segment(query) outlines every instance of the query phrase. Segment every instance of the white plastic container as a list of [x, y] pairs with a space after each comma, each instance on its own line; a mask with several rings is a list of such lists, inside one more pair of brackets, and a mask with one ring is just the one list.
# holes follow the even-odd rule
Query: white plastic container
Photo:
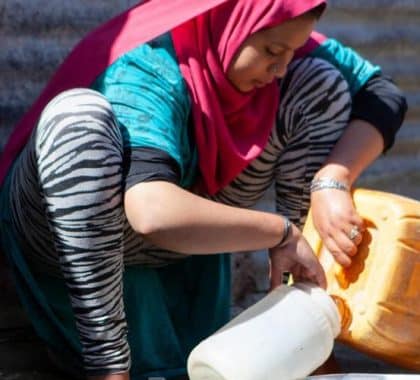
[[334, 339], [340, 332], [340, 316], [334, 302], [322, 288], [307, 284], [297, 284], [293, 286], [282, 285], [251, 307], [243, 312], [214, 334], [200, 343], [191, 353], [188, 359], [188, 373], [191, 380], [288, 380], [304, 378], [323, 363], [332, 351]]

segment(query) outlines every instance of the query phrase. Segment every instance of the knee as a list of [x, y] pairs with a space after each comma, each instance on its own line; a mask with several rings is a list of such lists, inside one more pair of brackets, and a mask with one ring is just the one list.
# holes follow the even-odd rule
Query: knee
[[86, 112], [89, 108], [89, 106], [102, 108], [104, 112], [112, 112], [112, 108], [109, 102], [102, 94], [94, 90], [87, 88], [76, 88], [64, 91], [55, 96], [47, 105], [41, 115], [41, 120], [49, 115], [53, 113], [57, 114], [59, 112], [66, 113], [70, 113]]
[[311, 119], [320, 115], [329, 116], [333, 118], [346, 119], [350, 119], [351, 105], [351, 96], [348, 83], [339, 70], [330, 63], [318, 58], [309, 57], [297, 60], [290, 65], [289, 70], [282, 84], [282, 98], [280, 106], [288, 108], [297, 108], [298, 112], [306, 119]]
[[64, 124], [63, 121], [72, 119], [72, 123], [81, 123], [86, 122], [91, 123], [96, 121], [108, 128], [116, 128], [116, 123], [111, 104], [103, 95], [96, 91], [86, 88], [75, 88], [60, 93], [51, 100], [44, 109], [39, 119], [38, 126], [43, 126], [54, 122]]
[[47, 104], [40, 117], [37, 127], [36, 138], [38, 147], [42, 145], [44, 141], [56, 141], [70, 134], [74, 136], [81, 135], [86, 136], [90, 134], [94, 135], [96, 139], [112, 140], [113, 145], [122, 146], [122, 137], [110, 103], [103, 95], [96, 91], [86, 88], [77, 88], [62, 92], [55, 97]]
[[99, 93], [89, 89], [73, 89], [61, 93], [51, 100], [44, 110], [37, 127], [35, 137], [35, 150], [39, 176], [41, 181], [44, 185], [53, 178], [58, 181], [71, 179], [71, 183], [85, 187], [84, 181], [88, 178], [96, 178], [95, 185], [89, 185], [89, 189], [97, 189], [103, 187], [105, 183], [109, 184], [110, 178], [116, 183], [120, 181], [123, 162], [123, 143], [122, 136], [110, 105], [106, 98]]

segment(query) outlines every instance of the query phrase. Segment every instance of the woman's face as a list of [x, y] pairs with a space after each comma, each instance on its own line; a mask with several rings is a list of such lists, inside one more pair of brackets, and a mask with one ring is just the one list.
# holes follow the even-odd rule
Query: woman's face
[[316, 21], [315, 17], [306, 14], [287, 21], [275, 27], [257, 32], [248, 37], [240, 47], [228, 67], [227, 76], [231, 83], [241, 92], [247, 92], [257, 88], [263, 87], [270, 83], [276, 78], [280, 78], [284, 76], [288, 65], [294, 56], [295, 50], [301, 47], [307, 40], [315, 25]]

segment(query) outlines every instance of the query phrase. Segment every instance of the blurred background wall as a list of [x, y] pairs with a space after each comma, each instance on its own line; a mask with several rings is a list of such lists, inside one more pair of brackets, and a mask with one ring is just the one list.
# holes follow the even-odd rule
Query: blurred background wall
[[[352, 47], [373, 62], [382, 66], [384, 72], [393, 77], [407, 95], [409, 109], [406, 120], [391, 151], [377, 161], [359, 180], [359, 185], [392, 192], [420, 199], [420, 0], [330, 0], [328, 11], [321, 21], [318, 29]], [[0, 0], [0, 152], [4, 146], [13, 126], [36, 97], [63, 58], [83, 35], [100, 23], [137, 2], [133, 0]], [[30, 331], [13, 294], [2, 291], [2, 297], [0, 301], [0, 374], [6, 379], [51, 379], [42, 369], [48, 368], [41, 346]], [[267, 258], [264, 252], [238, 255], [234, 262], [233, 305], [234, 315], [263, 296], [267, 289]], [[337, 352], [348, 371], [388, 372], [390, 368], [354, 352], [342, 349]], [[272, 211], [272, 194], [268, 194], [258, 207]], [[40, 373], [27, 371], [40, 368]]]
[[[384, 72], [392, 77], [406, 93], [409, 106], [407, 117], [393, 148], [366, 171], [357, 184], [361, 186], [388, 191], [420, 199], [420, 5], [420, 0], [330, 0], [327, 12], [321, 21], [318, 29], [352, 47], [373, 62], [382, 66]], [[79, 39], [98, 24], [137, 2], [133, 0], [0, 0], [0, 151], [4, 146], [13, 126], [39, 93], [47, 80], [64, 57]], [[264, 253], [244, 254], [234, 261], [234, 313], [238, 312], [265, 294], [267, 287], [267, 262]], [[13, 302], [6, 295], [0, 302], [0, 328], [18, 326], [26, 323], [13, 308]], [[272, 210], [272, 195], [268, 194], [259, 206], [267, 210]], [[2, 352], [2, 357], [13, 361], [13, 352]], [[9, 300], [5, 309], [1, 304]], [[16, 329], [11, 335], [16, 339]]]

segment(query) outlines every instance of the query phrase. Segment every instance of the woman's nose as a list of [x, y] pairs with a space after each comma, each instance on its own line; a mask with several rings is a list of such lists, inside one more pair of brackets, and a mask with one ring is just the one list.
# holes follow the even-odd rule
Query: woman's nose
[[270, 74], [271, 74], [278, 78], [282, 78], [286, 73], [287, 69], [287, 65], [279, 63], [274, 64], [270, 65], [269, 70]]

